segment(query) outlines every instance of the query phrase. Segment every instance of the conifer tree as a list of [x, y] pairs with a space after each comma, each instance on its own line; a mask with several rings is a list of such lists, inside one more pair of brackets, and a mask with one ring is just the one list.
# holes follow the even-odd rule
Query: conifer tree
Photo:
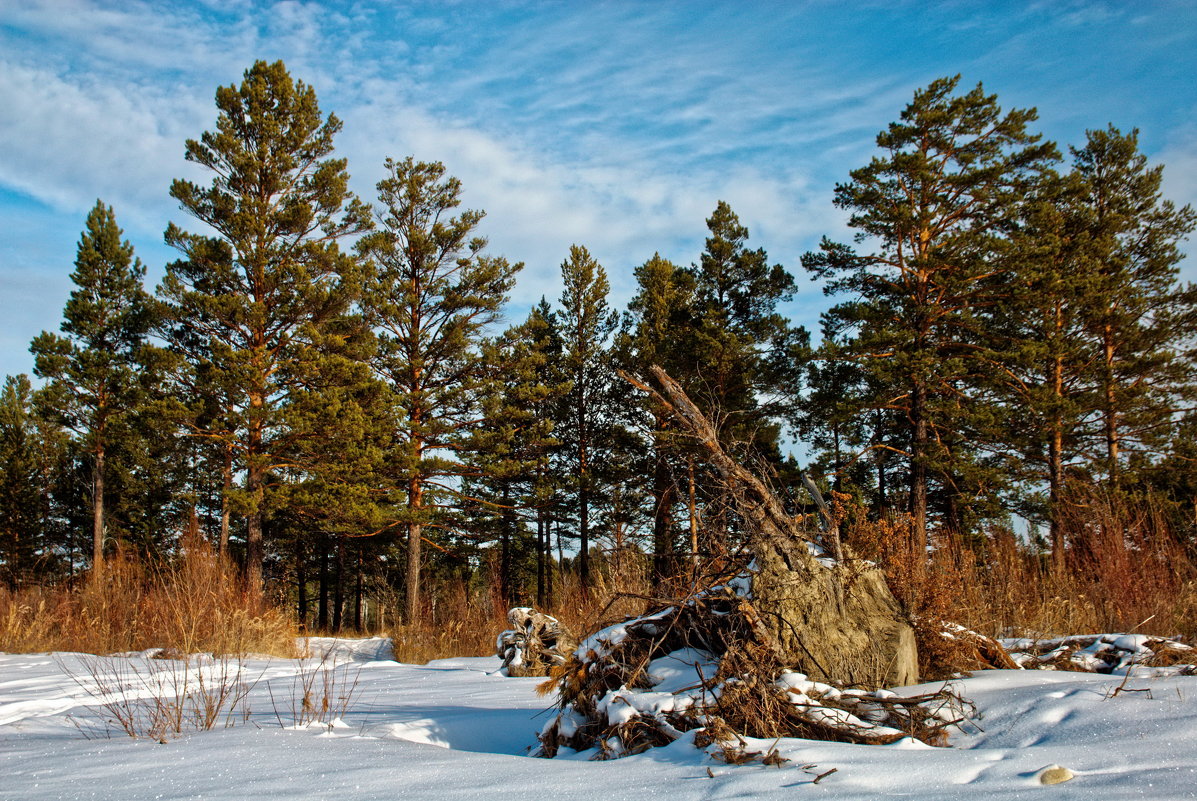
[[1151, 455], [1162, 450], [1181, 409], [1190, 402], [1194, 383], [1193, 365], [1182, 352], [1192, 347], [1197, 316], [1197, 287], [1178, 284], [1179, 243], [1197, 226], [1197, 213], [1189, 205], [1179, 209], [1161, 195], [1162, 166], [1149, 167], [1145, 156], [1138, 150], [1138, 130], [1123, 134], [1111, 125], [1106, 130], [1088, 130], [1086, 146], [1072, 150], [1077, 174], [1084, 183], [1084, 203], [1090, 219], [1087, 250], [1079, 267], [1094, 276], [1097, 301], [1086, 310], [1087, 337], [1099, 348], [1098, 388], [1104, 472], [1113, 487], [1118, 487], [1124, 463], [1135, 450]]
[[562, 449], [562, 442], [557, 429], [571, 384], [567, 377], [563, 358], [563, 341], [555, 316], [547, 299], [542, 296], [540, 302], [532, 309], [522, 327], [535, 377], [534, 382], [546, 390], [530, 407], [534, 419], [528, 428], [535, 433], [532, 468], [528, 490], [528, 501], [535, 512], [537, 543], [537, 605], [542, 608], [550, 605], [553, 596], [554, 570], [552, 532], [559, 529], [565, 480], [554, 468]]
[[481, 452], [487, 457], [479, 470], [495, 501], [490, 508], [500, 524], [502, 583], [506, 599], [514, 600], [515, 545], [523, 539], [525, 521], [536, 520], [535, 559], [537, 605], [546, 605], [551, 587], [549, 523], [560, 482], [550, 471], [552, 457], [562, 444], [554, 434], [555, 413], [570, 385], [562, 378], [559, 341], [547, 302], [542, 299], [521, 325], [510, 328], [495, 344], [492, 362], [500, 367], [503, 378], [489, 401], [488, 418], [501, 424], [491, 426]]
[[908, 500], [916, 551], [925, 545], [931, 480], [939, 482], [947, 517], [960, 510], [956, 499], [967, 493], [966, 482], [983, 482], [969, 456], [978, 407], [969, 391], [983, 362], [972, 357], [981, 335], [978, 317], [993, 301], [981, 293], [987, 277], [1010, 268], [1008, 235], [1020, 217], [1022, 199], [1057, 155], [1055, 146], [1026, 131], [1035, 111], [1016, 109], [1003, 113], [994, 95], [986, 95], [980, 85], [968, 93], [956, 94], [958, 77], [938, 80], [918, 92], [897, 121], [876, 137], [882, 154], [852, 173], [850, 182], [836, 186], [835, 205], [851, 211], [850, 223], [864, 252], [824, 239], [820, 252], [806, 255], [802, 264], [816, 276], [828, 279], [826, 293], [851, 295], [828, 313], [836, 332], [845, 339], [841, 357], [867, 364], [875, 394], [860, 409], [893, 413], [904, 423]]
[[[748, 248], [749, 232], [727, 203], [720, 201], [706, 222], [709, 232], [699, 263], [689, 268], [694, 280], [692, 343], [685, 372], [696, 377], [693, 394], [697, 405], [714, 420], [722, 441], [738, 458], [764, 462], [775, 469], [781, 466], [778, 444], [782, 422], [792, 412], [810, 339], [805, 329], [792, 326], [776, 307], [793, 296], [794, 278], [780, 265], [770, 265], [765, 250]], [[721, 479], [691, 463], [687, 465], [688, 496], [704, 495], [707, 508], [703, 528], [708, 540], [701, 550], [719, 549], [732, 543], [719, 541], [735, 535], [735, 518]], [[697, 553], [695, 500], [691, 504], [691, 550]]]
[[794, 421], [798, 433], [807, 444], [817, 449], [820, 456], [814, 463], [831, 478], [833, 491], [843, 491], [846, 479], [856, 488], [878, 490], [882, 479], [864, 475], [865, 460], [857, 459], [858, 454], [872, 450], [874, 462], [886, 455], [877, 438], [874, 416], [859, 413], [863, 399], [868, 393], [868, 375], [863, 366], [840, 356], [842, 344], [825, 320], [823, 341], [806, 367], [805, 383], [808, 390], [798, 405]]
[[[635, 269], [638, 291], [629, 304], [627, 319], [619, 341], [619, 359], [623, 367], [642, 377], [648, 375], [648, 368], [654, 364], [662, 367], [688, 392], [693, 392], [698, 376], [693, 356], [698, 347], [695, 314], [694, 275], [657, 254]], [[688, 475], [685, 443], [679, 440], [671, 415], [654, 399], [648, 398], [648, 410], [652, 456], [651, 487], [653, 518], [653, 572], [659, 578], [671, 577], [679, 567], [675, 506], [688, 501], [688, 484], [682, 476]], [[695, 551], [693, 544], [685, 550]]]
[[34, 392], [27, 375], [8, 376], [0, 393], [0, 580], [13, 584], [48, 575], [67, 545], [59, 537], [62, 528], [54, 518], [55, 494], [68, 458], [65, 437], [62, 430], [39, 414]]
[[563, 410], [563, 421], [558, 435], [564, 444], [571, 473], [576, 479], [576, 504], [579, 547], [579, 574], [583, 586], [590, 586], [591, 511], [596, 489], [595, 455], [609, 441], [610, 425], [609, 408], [614, 376], [610, 348], [610, 339], [619, 318], [608, 306], [609, 285], [604, 268], [593, 258], [585, 247], [573, 244], [568, 258], [561, 265], [564, 288], [560, 301], [561, 309], [558, 318], [563, 345], [562, 358], [565, 376], [570, 383]]
[[[1012, 239], [1019, 256], [1013, 275], [1004, 273], [996, 277], [994, 296], [998, 301], [987, 316], [991, 358], [1003, 368], [993, 373], [996, 383], [998, 440], [1010, 447], [1004, 469], [1023, 490], [1019, 511], [1030, 519], [1047, 519], [1053, 556], [1062, 560], [1064, 552], [1060, 515], [1068, 468], [1077, 465], [1086, 448], [1086, 423], [1093, 418], [1097, 351], [1083, 330], [1087, 311], [1102, 304], [1099, 283], [1084, 262], [1091, 245], [1089, 237], [1090, 217], [1084, 206], [1084, 185], [1075, 172], [1064, 177], [1048, 171], [1028, 195], [1020, 228]], [[1040, 498], [1040, 487], [1046, 487], [1046, 498]]]
[[797, 392], [795, 381], [809, 338], [804, 329], [792, 327], [776, 306], [793, 296], [794, 278], [780, 265], [769, 265], [764, 249], [748, 249], [749, 232], [726, 202], [720, 201], [706, 224], [710, 233], [699, 263], [690, 269], [694, 280], [695, 372], [704, 378], [698, 392], [713, 420], [721, 422], [727, 442], [737, 441], [770, 450], [777, 438], [777, 419], [789, 409]]
[[466, 457], [474, 445], [473, 438], [487, 421], [480, 413], [480, 403], [497, 377], [488, 367], [481, 345], [486, 329], [497, 321], [521, 264], [483, 254], [487, 241], [474, 233], [484, 213], [470, 209], [451, 217], [461, 202], [461, 181], [446, 176], [443, 164], [417, 162], [386, 160], [387, 177], [378, 183], [377, 230], [360, 240], [359, 253], [370, 264], [364, 284], [363, 305], [370, 325], [378, 332], [378, 351], [372, 362], [377, 375], [391, 389], [398, 412], [396, 444], [385, 469], [397, 524], [405, 531], [407, 547], [405, 616], [410, 624], [420, 613], [421, 545], [427, 526], [441, 523], [453, 502], [453, 479], [470, 471]]
[[130, 421], [140, 399], [138, 374], [152, 320], [151, 299], [142, 287], [145, 270], [128, 241], [123, 241], [112, 209], [97, 200], [80, 239], [72, 279], [77, 288], [72, 291], [65, 308], [61, 336], [43, 331], [31, 344], [37, 376], [47, 379], [48, 406], [60, 414], [60, 422], [78, 436], [91, 464], [92, 536], [92, 568], [97, 578], [102, 574], [106, 521], [106, 478], [111, 470], [106, 460], [115, 445], [131, 436]]
[[349, 191], [345, 160], [332, 158], [334, 137], [342, 125], [334, 115], [322, 116], [313, 88], [291, 78], [282, 62], [258, 62], [244, 73], [242, 84], [218, 88], [216, 129], [186, 143], [186, 158], [215, 174], [210, 186], [175, 180], [170, 191], [183, 210], [212, 229], [215, 235], [189, 233], [171, 223], [165, 237], [184, 257], [169, 265], [160, 292], [171, 307], [172, 339], [194, 336], [206, 351], [210, 380], [224, 391], [228, 407], [212, 423], [198, 417], [192, 423], [193, 433], [230, 445], [241, 457], [245, 481], [239, 504], [246, 516], [246, 576], [250, 593], [260, 597], [264, 556], [263, 521], [269, 510], [268, 484], [274, 465], [289, 463], [301, 433], [288, 424], [288, 410], [313, 374], [322, 372], [321, 361], [339, 348], [338, 336], [328, 330], [343, 321], [358, 288], [357, 261], [339, 249], [336, 241], [369, 228], [368, 210]]

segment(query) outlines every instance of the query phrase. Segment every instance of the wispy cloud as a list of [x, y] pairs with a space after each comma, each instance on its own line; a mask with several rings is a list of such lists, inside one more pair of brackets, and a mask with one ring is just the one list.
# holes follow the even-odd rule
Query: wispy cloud
[[[166, 191], [172, 177], [205, 177], [182, 159], [183, 141], [213, 126], [215, 87], [234, 82], [255, 59], [283, 59], [346, 124], [338, 142], [361, 196], [371, 199], [386, 156], [440, 160], [464, 182], [467, 205], [489, 212], [483, 226], [494, 251], [529, 264], [516, 292], [521, 303], [559, 294], [558, 266], [572, 243], [584, 243], [608, 266], [618, 304], [632, 293], [630, 268], [657, 251], [679, 262], [696, 260], [706, 231], [703, 222], [720, 199], [729, 201], [770, 256], [797, 271], [798, 256], [824, 233], [844, 237], [844, 215], [830, 204], [833, 185], [873, 155], [873, 138], [927, 80], [958, 72], [999, 92], [1005, 105], [1039, 105], [1049, 134], [1069, 142], [1118, 113], [1155, 115], [1115, 123], [1161, 128], [1155, 142], [1168, 167], [1169, 191], [1190, 199], [1196, 136], [1173, 133], [1197, 130], [1197, 94], [1191, 80], [1197, 15], [1171, 3], [1161, 12], [1110, 4], [1003, 4], [888, 2], [856, 4], [849, 14], [840, 2], [748, 3], [333, 2], [211, 0], [183, 3], [32, 0], [0, 7], [0, 185], [48, 205], [45, 225], [83, 214], [98, 196], [111, 203], [139, 249], [159, 253], [166, 220], [184, 221]], [[20, 273], [7, 272], [15, 245], [0, 242], [0, 282], [37, 294], [37, 267], [31, 254]], [[61, 304], [63, 264], [42, 290], [47, 308]], [[73, 243], [77, 229], [44, 234]], [[808, 300], [818, 288], [801, 281]]]

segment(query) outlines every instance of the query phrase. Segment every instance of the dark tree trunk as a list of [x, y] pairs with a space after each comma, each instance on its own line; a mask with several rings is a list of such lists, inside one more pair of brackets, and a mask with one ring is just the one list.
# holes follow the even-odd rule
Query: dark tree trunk
[[[676, 547], [673, 528], [673, 507], [676, 501], [677, 489], [669, 468], [668, 460], [660, 443], [658, 443], [654, 461], [653, 492], [654, 501], [653, 536], [653, 547], [654, 553], [653, 572], [656, 579], [660, 580], [673, 576], [677, 569], [676, 558]], [[657, 429], [662, 427], [658, 420]]]
[[547, 588], [548, 556], [549, 549], [545, 517], [543, 509], [537, 509], [537, 578], [536, 605], [541, 609], [547, 608], [548, 602]]
[[345, 556], [343, 538], [338, 537], [336, 543], [336, 556], [333, 613], [332, 627], [334, 632], [338, 633], [342, 630], [344, 601]]
[[927, 507], [928, 485], [927, 457], [928, 443], [928, 424], [926, 413], [927, 391], [921, 381], [916, 381], [912, 394], [910, 415], [911, 433], [910, 484], [909, 511], [911, 516], [913, 552], [917, 554], [925, 554], [927, 541]]
[[93, 467], [93, 546], [92, 568], [93, 576], [97, 581], [103, 576], [104, 558], [103, 554], [104, 538], [104, 485], [105, 453], [102, 446], [96, 449]]
[[360, 552], [355, 560], [356, 568], [356, 574], [354, 596], [354, 629], [360, 633], [363, 629], [362, 612], [363, 590], [362, 559]]
[[329, 622], [328, 611], [328, 553], [327, 540], [323, 540], [321, 550], [318, 572], [318, 597], [317, 630], [321, 632], [327, 631]]
[[308, 614], [308, 603], [306, 561], [303, 535], [297, 533], [295, 543], [295, 557], [297, 592], [297, 619], [301, 631], [306, 631]]

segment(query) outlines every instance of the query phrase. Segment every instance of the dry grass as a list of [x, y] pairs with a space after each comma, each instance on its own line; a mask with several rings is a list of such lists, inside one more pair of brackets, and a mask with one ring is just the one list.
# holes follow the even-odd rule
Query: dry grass
[[1007, 530], [991, 529], [982, 540], [968, 543], [950, 532], [933, 532], [931, 556], [923, 559], [910, 548], [909, 521], [901, 515], [878, 521], [866, 521], [862, 515], [848, 512], [847, 538], [857, 553], [882, 563], [892, 590], [914, 619], [923, 666], [950, 658], [950, 646], [940, 634], [940, 622], [950, 621], [987, 635], [1041, 637], [1100, 632], [1126, 632], [1191, 637], [1197, 634], [1197, 563], [1176, 538], [1158, 504], [1150, 499], [1127, 499], [1090, 492], [1074, 498], [1063, 524], [1067, 546], [1064, 560], [1054, 560]]
[[[408, 664], [423, 664], [435, 659], [459, 656], [489, 656], [494, 654], [497, 635], [509, 626], [507, 618], [508, 606], [498, 594], [496, 580], [488, 593], [471, 592], [462, 582], [452, 581], [435, 588], [422, 620], [414, 625], [398, 625], [391, 628], [395, 659]], [[593, 629], [599, 618], [641, 613], [644, 603], [636, 598], [647, 593], [649, 586], [641, 571], [626, 570], [612, 577], [596, 575], [594, 585], [589, 591], [582, 587], [576, 574], [568, 573], [555, 577], [556, 601], [546, 609], [537, 609], [556, 618], [575, 636]]]
[[184, 653], [295, 655], [295, 628], [282, 612], [272, 609], [256, 612], [244, 593], [234, 565], [218, 558], [202, 540], [185, 543], [178, 560], [166, 566], [154, 565], [122, 553], [107, 561], [101, 581], [85, 577], [75, 583], [52, 587], [0, 588], [0, 651], [21, 653], [63, 651], [103, 654], [159, 648]]

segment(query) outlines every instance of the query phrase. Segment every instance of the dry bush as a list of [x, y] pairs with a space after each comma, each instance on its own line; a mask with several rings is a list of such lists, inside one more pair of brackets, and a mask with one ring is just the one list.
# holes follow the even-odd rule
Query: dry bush
[[480, 656], [493, 654], [496, 634], [506, 627], [506, 609], [495, 603], [490, 594], [471, 593], [465, 583], [459, 580], [450, 580], [434, 588], [421, 619], [416, 623], [396, 626], [391, 633], [395, 660], [411, 664], [424, 664], [432, 660], [460, 656]]
[[85, 656], [80, 659], [81, 671], [62, 662], [63, 669], [95, 702], [84, 706], [85, 718], [72, 718], [82, 734], [89, 739], [100, 737], [110, 738], [115, 731], [133, 738], [150, 738], [163, 743], [188, 731], [202, 731], [246, 722], [250, 715], [248, 696], [260, 677], [248, 670], [242, 656], [226, 654], [215, 658], [113, 658]]
[[231, 562], [219, 559], [199, 537], [185, 542], [175, 562], [160, 566], [121, 552], [105, 563], [102, 580], [91, 580], [88, 576], [54, 587], [31, 587], [15, 590], [0, 589], [0, 650], [12, 652], [71, 651], [98, 654], [163, 648], [182, 653], [246, 654], [253, 653], [294, 656], [296, 631], [283, 612], [273, 609], [255, 611]]
[[268, 685], [276, 719], [281, 729], [289, 727], [283, 717], [284, 711], [288, 714], [291, 728], [319, 726], [331, 729], [341, 724], [359, 696], [362, 664], [349, 661], [339, 661], [334, 651], [329, 650], [317, 658], [301, 657], [301, 670], [292, 677], [288, 696], [284, 699], [276, 698]]

